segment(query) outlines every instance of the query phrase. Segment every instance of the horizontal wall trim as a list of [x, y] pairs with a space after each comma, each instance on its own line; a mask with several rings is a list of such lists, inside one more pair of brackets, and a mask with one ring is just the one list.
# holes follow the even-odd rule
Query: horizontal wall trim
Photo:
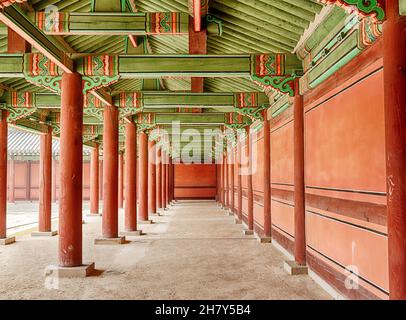
[[272, 226], [276, 229], [280, 231], [284, 234], [288, 235], [294, 239], [295, 237], [289, 233], [282, 229], [276, 225], [272, 223]]
[[178, 189], [214, 189], [217, 187], [215, 186], [176, 186], [173, 188]]
[[366, 283], [367, 283], [381, 292], [387, 295], [390, 293], [388, 292], [374, 283], [358, 274], [357, 274], [351, 270], [347, 270], [347, 269], [345, 266], [326, 255], [322, 253], [316, 249], [309, 245], [307, 245], [308, 248], [312, 249], [312, 250], [326, 259], [331, 262], [338, 266], [344, 270], [346, 270], [352, 274], [353, 274], [362, 280]]
[[292, 124], [294, 120], [292, 119], [276, 127], [274, 127], [271, 129], [271, 133], [273, 133], [277, 131], [290, 124], [291, 122]]
[[353, 200], [343, 199], [339, 198], [308, 193], [306, 193], [306, 207], [320, 210], [334, 214], [340, 215], [344, 217], [378, 225], [385, 227], [387, 226], [387, 220], [386, 205], [377, 204], [369, 202]]
[[353, 82], [344, 88], [332, 95], [323, 100], [312, 107], [306, 110], [305, 109], [305, 114], [309, 113], [310, 112], [316, 108], [335, 98], [344, 92], [349, 90], [350, 89], [354, 86], [364, 81], [370, 77], [383, 70], [383, 66], [382, 66], [377, 69], [373, 71]]
[[337, 221], [337, 222], [349, 225], [353, 227], [367, 231], [383, 236], [387, 237], [389, 235], [386, 233], [375, 230], [371, 228], [366, 227], [347, 221], [342, 220], [337, 218], [331, 217], [311, 210], [307, 210], [306, 208], [306, 212], [322, 217], [326, 219]]
[[306, 186], [306, 188], [318, 190], [334, 191], [338, 192], [353, 193], [365, 194], [370, 195], [381, 196], [385, 196], [387, 195], [386, 192], [372, 191], [355, 190], [349, 189], [332, 188], [324, 187], [310, 186]]
[[282, 183], [280, 183], [272, 182], [271, 185], [275, 185], [286, 186], [294, 187], [294, 184]]
[[271, 200], [285, 205], [289, 206], [294, 208], [295, 207], [293, 203], [290, 203], [279, 200], [272, 197], [271, 196]]

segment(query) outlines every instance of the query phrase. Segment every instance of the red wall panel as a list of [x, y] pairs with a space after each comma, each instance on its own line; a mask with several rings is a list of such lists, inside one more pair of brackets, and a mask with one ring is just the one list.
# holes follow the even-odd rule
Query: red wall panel
[[176, 199], [190, 199], [205, 198], [214, 199], [216, 195], [216, 185], [217, 183], [216, 164], [174, 164], [175, 196]]
[[381, 71], [358, 83], [317, 107], [307, 112], [305, 117], [306, 135], [306, 181], [308, 186], [336, 188], [341, 189], [385, 192], [385, 159], [383, 97], [383, 72]]

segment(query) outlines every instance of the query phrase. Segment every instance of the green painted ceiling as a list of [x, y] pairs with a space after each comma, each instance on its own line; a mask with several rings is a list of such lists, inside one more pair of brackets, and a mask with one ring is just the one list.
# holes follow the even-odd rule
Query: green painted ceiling
[[[210, 0], [209, 14], [223, 21], [223, 36], [208, 36], [207, 44], [208, 54], [284, 53], [292, 52], [307, 27], [323, 6], [311, 0]], [[125, 53], [127, 40], [127, 36], [101, 36], [71, 35], [59, 37], [59, 41], [66, 42], [63, 46], [66, 51], [80, 53], [103, 53], [114, 54]], [[263, 91], [256, 85], [248, 78], [205, 78], [204, 86], [206, 92], [242, 92]], [[149, 54], [177, 54], [188, 53], [188, 36], [148, 36]], [[43, 11], [48, 5], [55, 5], [60, 11], [81, 12], [91, 12], [91, 0], [27, 0], [34, 11]], [[137, 11], [146, 12], [172, 11], [181, 12], [188, 12], [188, 0], [134, 0]], [[176, 91], [189, 91], [191, 87], [191, 78], [165, 78], [160, 81], [163, 90]], [[14, 78], [2, 78], [0, 84], [13, 90], [23, 90], [39, 92], [46, 92], [46, 90], [35, 86], [22, 79]], [[143, 79], [123, 79], [109, 87], [112, 92], [127, 91], [142, 91]], [[7, 52], [7, 34], [0, 35], [0, 52]], [[207, 109], [207, 113], [216, 111]]]
[[[321, 5], [310, 0], [211, 0], [209, 13], [223, 21], [223, 36], [208, 36], [208, 53], [215, 54], [261, 53], [272, 52], [292, 52], [303, 32], [321, 9]], [[126, 36], [102, 36], [73, 35], [62, 37], [73, 52], [84, 53], [125, 53]], [[188, 53], [188, 36], [149, 36], [148, 40], [152, 54], [175, 54]], [[234, 91], [262, 91], [259, 87], [251, 83], [250, 79], [232, 79], [222, 78], [210, 79], [206, 78], [205, 83], [205, 90], [211, 92]], [[91, 0], [28, 0], [34, 11], [43, 11], [50, 5], [56, 6], [60, 11], [91, 12]], [[188, 0], [135, 0], [134, 2], [138, 11], [147, 12], [167, 11], [188, 12]], [[190, 90], [190, 79], [184, 78], [164, 79], [163, 84], [167, 90], [178, 91]], [[25, 89], [35, 91], [41, 90], [23, 80], [9, 79], [2, 79], [0, 81], [14, 89]], [[111, 88], [115, 90], [137, 90], [141, 89], [139, 80], [122, 80]], [[0, 39], [0, 52], [7, 52], [7, 36], [3, 35]]]

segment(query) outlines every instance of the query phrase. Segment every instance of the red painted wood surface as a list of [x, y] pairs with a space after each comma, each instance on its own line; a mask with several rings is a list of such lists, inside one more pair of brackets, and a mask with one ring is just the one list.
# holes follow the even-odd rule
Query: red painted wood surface
[[10, 28], [8, 28], [8, 38], [7, 36], [8, 44], [8, 53], [26, 53], [31, 52], [31, 44], [30, 44], [25, 40], [16, 32]]
[[62, 77], [61, 87], [62, 91], [61, 98], [61, 123], [60, 146], [60, 159], [61, 163], [60, 174], [60, 199], [59, 222], [59, 265], [66, 267], [74, 267], [82, 265], [82, 200], [82, 178], [83, 160], [82, 149], [83, 105], [82, 76], [77, 73], [64, 73]]
[[104, 192], [103, 199], [102, 233], [105, 238], [118, 238], [118, 182], [119, 160], [119, 136], [118, 127], [119, 115], [118, 108], [114, 106], [106, 106], [104, 109], [103, 142], [103, 174], [104, 178], [103, 185]]
[[301, 265], [306, 265], [306, 253], [305, 220], [305, 195], [304, 172], [305, 167], [304, 162], [304, 112], [303, 97], [299, 91], [299, 79], [295, 79], [295, 95], [293, 104], [294, 112], [294, 185], [295, 227], [295, 252], [294, 250], [296, 264], [297, 263]]
[[124, 200], [124, 156], [122, 152], [120, 152], [119, 155], [119, 161], [118, 180], [118, 206], [119, 208], [123, 208]]
[[90, 212], [93, 214], [98, 214], [99, 212], [99, 145], [96, 146], [96, 147], [91, 150], [90, 171]]
[[162, 168], [161, 164], [162, 158], [162, 151], [160, 147], [159, 147], [155, 150], [157, 150], [156, 163], [156, 194], [157, 204], [157, 208], [163, 208], [162, 201], [162, 191], [161, 193], [162, 186]]
[[140, 221], [148, 221], [148, 135], [144, 132], [140, 132], [139, 135], [139, 169], [138, 173], [139, 179], [139, 189], [140, 187], [139, 194], [139, 217]]
[[384, 44], [383, 48], [384, 64], [385, 117], [386, 143], [387, 193], [388, 215], [389, 275], [390, 299], [406, 299], [406, 192], [406, 94], [406, 16], [399, 16], [399, 9], [400, 1], [391, 0], [386, 6], [387, 19], [384, 25]]
[[52, 129], [50, 126], [47, 133], [40, 136], [40, 157], [39, 180], [39, 226], [38, 228], [40, 232], [47, 232], [51, 231], [51, 218], [52, 190]]
[[148, 166], [148, 210], [150, 214], [158, 213], [157, 212], [156, 187], [156, 142], [152, 140], [148, 142], [149, 153]]
[[125, 190], [126, 194], [125, 199], [125, 231], [137, 231], [137, 174], [136, 170], [137, 154], [137, 125], [133, 122], [127, 122], [125, 130], [126, 130], [125, 153]]
[[0, 238], [6, 238], [6, 224], [7, 202], [7, 143], [8, 133], [7, 112], [4, 110], [0, 110]]

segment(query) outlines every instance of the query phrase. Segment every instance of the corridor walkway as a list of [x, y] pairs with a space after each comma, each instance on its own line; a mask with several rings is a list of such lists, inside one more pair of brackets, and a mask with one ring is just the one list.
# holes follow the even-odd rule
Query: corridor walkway
[[[94, 246], [93, 241], [101, 232], [101, 217], [85, 217], [84, 232], [84, 261], [95, 261], [99, 274], [85, 279], [64, 279], [59, 282], [43, 277], [44, 266], [57, 262], [57, 237], [44, 239], [31, 238], [28, 233], [18, 236], [15, 244], [0, 248], [0, 299], [172, 299], [331, 299], [309, 276], [287, 276], [282, 267], [283, 255], [270, 244], [259, 244], [254, 237], [242, 235], [242, 225], [234, 225], [234, 220], [218, 207], [214, 201], [191, 202], [178, 202], [160, 216], [153, 216], [154, 225], [139, 225], [146, 235], [128, 239], [129, 243], [119, 246]], [[120, 214], [121, 224], [124, 217]]]

